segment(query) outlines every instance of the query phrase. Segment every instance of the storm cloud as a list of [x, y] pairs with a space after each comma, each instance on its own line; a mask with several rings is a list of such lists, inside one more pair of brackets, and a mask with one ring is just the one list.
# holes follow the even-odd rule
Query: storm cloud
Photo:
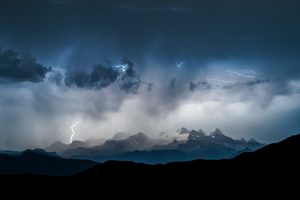
[[134, 69], [134, 63], [128, 59], [126, 58], [125, 57], [122, 61], [122, 65], [126, 65], [127, 67], [126, 71], [125, 72], [122, 76], [119, 81], [119, 85], [121, 89], [122, 90], [128, 93], [137, 93], [141, 83], [140, 77]]
[[110, 67], [106, 67], [100, 64], [99, 65], [95, 65], [92, 69], [90, 73], [82, 70], [80, 71], [70, 72], [67, 74], [66, 83], [68, 85], [76, 85], [77, 87], [81, 87], [99, 89], [106, 87], [110, 85], [115, 82], [120, 74], [119, 72], [115, 70]]
[[134, 63], [128, 59], [124, 58], [121, 63], [118, 67], [112, 66], [105, 66], [100, 64], [93, 66], [90, 72], [83, 70], [67, 71], [66, 76], [66, 85], [70, 86], [74, 85], [81, 88], [100, 89], [107, 87], [116, 82], [121, 90], [127, 93], [137, 93], [141, 83], [140, 77], [134, 69]]
[[37, 60], [30, 56], [26, 56], [22, 57], [12, 50], [3, 50], [5, 51], [0, 50], [0, 79], [3, 79], [9, 81], [14, 81], [19, 82], [23, 81], [36, 82], [42, 81], [45, 77], [46, 73], [50, 72], [52, 67], [48, 67], [43, 65], [36, 62], [36, 61]]
[[85, 140], [93, 138], [111, 138], [114, 133], [120, 131], [133, 133], [141, 131], [153, 137], [161, 131], [172, 133], [182, 127], [209, 131], [219, 127], [230, 136], [237, 138], [255, 138], [264, 142], [272, 142], [300, 131], [299, 119], [300, 115], [299, 93], [300, 89], [300, 50], [299, 1], [295, 0], [278, 1], [274, 0], [249, 1], [237, 0], [224, 1], [216, 0], [162, 0], [144, 1], [118, 0], [105, 1], [101, 0], [45, 0], [37, 1], [3, 0], [0, 4], [0, 47], [13, 50], [0, 50], [0, 148], [23, 148], [35, 146], [46, 146], [58, 140], [65, 142], [69, 141], [69, 127], [74, 121], [81, 120], [75, 140]]

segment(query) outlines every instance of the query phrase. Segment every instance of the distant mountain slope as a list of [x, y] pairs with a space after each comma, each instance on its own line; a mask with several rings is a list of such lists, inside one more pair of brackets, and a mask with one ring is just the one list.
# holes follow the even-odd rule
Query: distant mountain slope
[[94, 162], [86, 160], [82, 160], [66, 159], [58, 157], [57, 155], [52, 153], [48, 153], [42, 150], [27, 150], [19, 154], [14, 155], [4, 154], [0, 154], [0, 174], [30, 174], [53, 175], [59, 176], [66, 175], [71, 175], [87, 169], [98, 164]]
[[140, 150], [144, 150], [150, 147], [151, 145], [149, 138], [143, 133], [141, 132], [124, 139], [116, 140], [108, 140], [102, 145], [95, 146], [91, 148], [83, 148], [71, 149], [64, 152], [64, 154], [69, 155], [75, 155], [104, 156], [110, 156], [130, 151]]
[[53, 152], [51, 151], [55, 152], [59, 152], [60, 153], [66, 151], [70, 149], [83, 148], [87, 148], [88, 146], [85, 142], [77, 141], [73, 141], [72, 143], [68, 144], [63, 143], [59, 141], [54, 143], [48, 147], [45, 148], [46, 151]]

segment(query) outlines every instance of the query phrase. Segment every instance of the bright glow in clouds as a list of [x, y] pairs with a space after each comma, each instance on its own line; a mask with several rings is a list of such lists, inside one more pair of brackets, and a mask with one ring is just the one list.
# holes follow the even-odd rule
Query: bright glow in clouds
[[225, 70], [229, 73], [233, 74], [237, 76], [240, 76], [244, 78], [255, 78], [257, 77], [253, 74], [255, 74], [253, 70], [244, 70], [234, 71], [230, 69]]
[[72, 132], [72, 135], [70, 136], [70, 140], [69, 140], [71, 144], [73, 141], [73, 137], [75, 136], [75, 132], [74, 127], [78, 125], [81, 121], [80, 119], [79, 121], [78, 121], [73, 124], [72, 125], [70, 128]]
[[128, 64], [120, 64], [118, 65], [113, 65], [112, 67], [122, 71], [122, 72], [126, 72], [126, 71], [128, 68]]

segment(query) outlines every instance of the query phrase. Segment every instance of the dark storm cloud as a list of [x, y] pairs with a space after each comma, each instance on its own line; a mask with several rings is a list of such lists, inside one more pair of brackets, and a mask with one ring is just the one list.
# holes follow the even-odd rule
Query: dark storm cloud
[[66, 85], [70, 86], [74, 85], [81, 88], [99, 89], [107, 87], [116, 82], [117, 82], [121, 90], [127, 93], [137, 93], [139, 88], [141, 84], [141, 80], [140, 77], [134, 69], [134, 63], [130, 60], [126, 58], [121, 60], [121, 65], [126, 66], [126, 71], [121, 71], [123, 70], [118, 68], [109, 66], [105, 66], [101, 64], [96, 65], [92, 68], [90, 72], [84, 70], [68, 71], [66, 75]]
[[119, 84], [120, 88], [127, 93], [137, 93], [141, 83], [140, 77], [133, 68], [134, 64], [133, 62], [126, 58], [124, 58], [122, 62], [123, 65], [127, 65], [127, 69], [124, 74], [120, 79]]
[[5, 51], [0, 50], [0, 78], [6, 80], [11, 81], [22, 82], [20, 81], [38, 82], [42, 81], [45, 77], [46, 73], [51, 72], [51, 68], [43, 65], [36, 62], [36, 61], [37, 60], [30, 56], [26, 56], [22, 57], [16, 52], [12, 50], [3, 50]]
[[98, 65], [94, 67], [91, 73], [90, 78], [91, 84], [96, 86], [96, 88], [99, 87], [106, 87], [110, 85], [111, 83], [115, 82], [118, 76], [119, 76], [119, 72], [116, 71], [111, 69], [112, 68], [105, 67], [101, 65]]
[[80, 70], [73, 72], [69, 72], [67, 75], [66, 81], [66, 85], [75, 85], [78, 87], [87, 88], [100, 89], [108, 86], [115, 82], [120, 74], [119, 72], [109, 67], [104, 66], [100, 64], [99, 65], [95, 65], [92, 69], [90, 73], [82, 70]]
[[51, 4], [62, 5], [68, 5], [73, 4], [78, 2], [75, 0], [49, 0], [47, 1]]
[[128, 2], [124, 1], [126, 2], [122, 4], [122, 2], [118, 3], [112, 3], [111, 5], [113, 8], [120, 9], [135, 11], [145, 11], [164, 12], [190, 12], [193, 10], [188, 8], [175, 6], [167, 5], [158, 5], [154, 3], [154, 5], [150, 5], [140, 4], [128, 4]]
[[[216, 0], [189, 0], [185, 1], [175, 0], [158, 1], [160, 0], [146, 1], [114, 0], [108, 1], [61, 0], [39, 1], [32, 0], [26, 1], [1, 1], [0, 11], [1, 15], [0, 22], [1, 29], [0, 38], [0, 44], [15, 47], [26, 52], [31, 52], [48, 61], [53, 61], [62, 50], [69, 47], [82, 49], [78, 52], [78, 56], [71, 56], [73, 63], [88, 64], [99, 63], [94, 52], [103, 52], [103, 57], [127, 55], [139, 63], [148, 55], [165, 62], [170, 62], [179, 57], [188, 60], [196, 60], [200, 63], [222, 59], [236, 59], [240, 60], [257, 61], [281, 60], [285, 58], [298, 57], [300, 46], [298, 37], [300, 33], [299, 22], [300, 17], [298, 13], [300, 6], [299, 1], [293, 0], [282, 1], [276, 0], [249, 1], [239, 0], [224, 1]], [[200, 65], [186, 67], [192, 71]], [[163, 67], [168, 68], [169, 64]], [[161, 12], [156, 10], [168, 11]], [[83, 63], [88, 61], [92, 63]]]

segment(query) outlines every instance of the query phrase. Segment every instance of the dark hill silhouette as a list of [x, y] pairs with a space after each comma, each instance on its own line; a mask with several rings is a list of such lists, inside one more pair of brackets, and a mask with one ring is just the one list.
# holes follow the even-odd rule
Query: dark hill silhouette
[[[176, 162], [164, 164], [158, 164], [154, 165], [137, 163], [125, 161], [108, 161], [105, 163], [96, 165], [92, 162], [83, 160], [72, 160], [64, 159], [51, 155], [45, 155], [45, 152], [26, 151], [21, 155], [9, 156], [0, 154], [0, 168], [2, 173], [27, 173], [55, 175], [65, 175], [80, 172], [74, 175], [65, 177], [45, 176], [38, 176], [38, 181], [46, 184], [49, 179], [53, 185], [62, 184], [62, 185], [71, 184], [81, 184], [97, 186], [109, 184], [113, 186], [117, 185], [124, 186], [129, 184], [134, 185], [144, 185], [141, 183], [155, 183], [155, 186], [168, 186], [173, 184], [177, 186], [183, 183], [187, 186], [192, 184], [213, 186], [216, 184], [222, 184], [226, 185], [230, 184], [239, 185], [244, 184], [279, 185], [296, 182], [300, 179], [300, 153], [299, 149], [300, 145], [300, 135], [296, 135], [280, 142], [268, 145], [254, 152], [244, 153], [232, 159], [214, 160], [198, 160], [183, 162]], [[9, 180], [24, 180], [26, 183], [37, 176], [28, 175], [26, 176], [14, 176], [15, 179], [11, 179], [11, 176], [5, 176]]]
[[71, 175], [87, 169], [97, 164], [97, 163], [88, 160], [84, 160], [66, 159], [58, 157], [55, 153], [48, 153], [43, 150], [39, 149], [37, 150], [27, 150], [19, 154], [13, 155], [4, 154], [0, 154], [0, 174], [30, 174], [51, 175], [60, 176], [67, 175]]
[[201, 182], [208, 184], [213, 184], [217, 183], [226, 184], [231, 183], [235, 184], [246, 183], [258, 184], [271, 183], [279, 183], [283, 181], [289, 181], [298, 180], [300, 177], [300, 135], [295, 135], [280, 142], [268, 145], [254, 152], [248, 152], [236, 157], [232, 159], [216, 160], [197, 160], [185, 162], [176, 162], [163, 165], [153, 165], [139, 164], [131, 162], [122, 162], [112, 161], [100, 164], [76, 175], [79, 178], [91, 178], [105, 180], [116, 180], [120, 181], [129, 179], [137, 181], [154, 180], [158, 180], [162, 183], [169, 183], [180, 180], [195, 180], [201, 180]]
[[254, 152], [250, 153], [251, 152], [244, 153], [236, 157], [235, 159], [251, 160], [251, 161], [255, 160], [276, 161], [292, 161], [290, 160], [296, 161], [300, 161], [300, 134], [296, 134], [298, 135], [291, 136], [288, 138], [280, 142], [271, 144], [261, 148]]

